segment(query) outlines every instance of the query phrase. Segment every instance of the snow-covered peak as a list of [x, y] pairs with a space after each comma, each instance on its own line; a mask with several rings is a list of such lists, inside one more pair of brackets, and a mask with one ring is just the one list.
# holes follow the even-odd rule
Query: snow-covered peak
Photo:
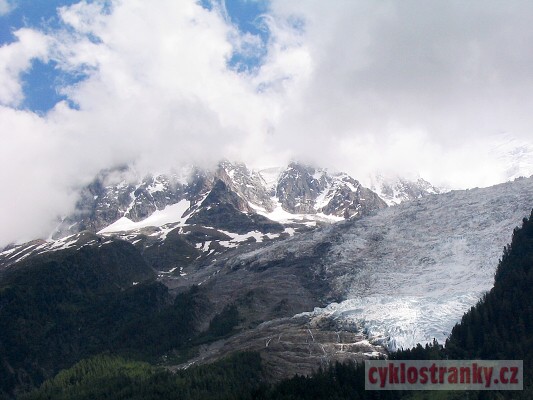
[[[93, 232], [112, 232], [138, 229], [149, 226], [162, 226], [161, 219], [168, 223], [182, 223], [201, 211], [202, 207], [214, 218], [213, 207], [220, 207], [223, 203], [245, 214], [257, 214], [279, 221], [279, 216], [285, 221], [315, 220], [321, 222], [362, 216], [371, 211], [386, 206], [375, 194], [362, 187], [357, 180], [346, 174], [338, 173], [293, 162], [282, 168], [277, 167], [256, 171], [241, 163], [224, 160], [211, 170], [191, 167], [183, 168], [167, 174], [156, 173], [141, 177], [134, 168], [123, 167], [104, 171], [95, 178], [94, 182], [81, 190], [75, 213], [63, 218], [51, 238], [58, 238], [86, 230]], [[218, 201], [203, 205], [206, 198], [212, 199], [216, 188]], [[168, 211], [177, 208], [184, 213], [177, 215], [172, 211], [168, 221]], [[182, 204], [188, 204], [188, 210], [182, 210]], [[216, 182], [224, 182], [224, 190]]]
[[507, 134], [497, 136], [493, 139], [490, 152], [490, 156], [494, 158], [496, 162], [502, 166], [504, 176], [502, 177], [508, 181], [521, 177], [530, 177], [533, 173], [533, 142], [520, 139]]
[[345, 173], [331, 172], [326, 169], [316, 168], [293, 162], [279, 175], [276, 191], [276, 195], [284, 210], [293, 213], [313, 214], [320, 213], [344, 218], [359, 217], [367, 214], [370, 209], [376, 210], [387, 206], [376, 194], [361, 186], [359, 182]]
[[267, 168], [261, 169], [258, 172], [261, 177], [264, 185], [268, 191], [271, 195], [275, 195], [276, 187], [280, 176], [285, 169], [284, 167], [271, 167]]
[[377, 173], [368, 177], [369, 186], [371, 190], [375, 192], [390, 206], [396, 205], [406, 201], [410, 201], [422, 198], [427, 196], [446, 192], [447, 190], [443, 188], [439, 188], [433, 185], [421, 177], [413, 179], [408, 179], [395, 175]]

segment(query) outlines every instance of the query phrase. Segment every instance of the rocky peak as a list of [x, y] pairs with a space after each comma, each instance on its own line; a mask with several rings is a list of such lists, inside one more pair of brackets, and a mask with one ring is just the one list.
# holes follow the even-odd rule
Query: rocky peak
[[324, 188], [327, 183], [323, 175], [318, 174], [315, 178], [315, 170], [314, 168], [293, 162], [291, 162], [287, 168], [279, 177], [276, 189], [276, 195], [282, 205], [283, 209], [289, 212], [302, 214], [311, 213], [315, 213], [315, 200]]
[[288, 167], [279, 177], [276, 194], [282, 206], [286, 211], [294, 213], [321, 214], [343, 218], [359, 217], [377, 209], [385, 208], [386, 204], [372, 191], [364, 187], [355, 179], [344, 173], [332, 173], [324, 169], [318, 169], [292, 162]]
[[248, 169], [244, 163], [232, 163], [228, 161], [222, 161], [217, 170], [215, 176], [226, 184], [232, 190], [246, 200], [269, 211], [273, 210], [274, 205], [271, 199], [267, 188], [260, 174], [256, 171]]
[[429, 195], [442, 193], [444, 190], [434, 186], [432, 184], [420, 177], [415, 180], [406, 179], [396, 176], [391, 176], [387, 177], [380, 174], [377, 174], [370, 178], [370, 188], [375, 192], [389, 205], [395, 205], [405, 201], [409, 201], [422, 198]]
[[[52, 237], [57, 238], [83, 231], [99, 232], [118, 221], [123, 221], [112, 229], [147, 225], [142, 221], [181, 221], [180, 224], [200, 223], [205, 226], [215, 226], [215, 221], [208, 221], [213, 217], [221, 227], [221, 215], [231, 216], [231, 220], [244, 222], [234, 213], [255, 214], [277, 222], [301, 221], [304, 226], [309, 219], [319, 221], [333, 221], [362, 216], [372, 211], [386, 206], [376, 195], [347, 174], [334, 173], [295, 162], [290, 163], [285, 169], [272, 169], [259, 172], [249, 169], [245, 164], [226, 161], [220, 162], [214, 170], [194, 168], [167, 174], [156, 174], [140, 177], [131, 169], [126, 168], [104, 171], [89, 185], [81, 190], [76, 212], [63, 219]], [[216, 208], [224, 209], [224, 213], [217, 213]], [[246, 226], [253, 228], [253, 223], [247, 221]], [[261, 220], [261, 226], [268, 222]]]
[[205, 199], [202, 203], [202, 207], [216, 207], [220, 206], [224, 204], [233, 206], [237, 210], [248, 213], [252, 213], [253, 209], [249, 206], [247, 202], [227, 185], [224, 181], [220, 179], [216, 179], [214, 184], [209, 193]]
[[187, 187], [181, 183], [172, 181], [171, 177], [163, 175], [157, 175], [155, 176], [147, 176], [142, 181], [130, 194], [131, 201], [127, 210], [122, 215], [134, 221], [140, 221], [151, 215], [154, 211], [165, 208], [167, 205], [174, 204], [187, 197], [188, 193]]

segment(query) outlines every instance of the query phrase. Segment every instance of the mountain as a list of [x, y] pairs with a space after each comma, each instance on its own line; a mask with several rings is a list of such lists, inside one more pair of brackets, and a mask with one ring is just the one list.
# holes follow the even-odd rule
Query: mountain
[[[224, 263], [233, 260], [226, 270], [218, 270], [199, 288], [207, 297], [213, 296], [220, 302], [227, 302], [230, 294], [246, 293], [241, 301], [234, 301], [241, 319], [246, 317], [243, 312], [248, 306], [260, 311], [268, 302], [258, 300], [293, 275], [295, 264], [301, 273], [300, 280], [289, 282], [285, 291], [297, 296], [277, 304], [280, 311], [295, 300], [309, 283], [323, 280], [315, 274], [322, 268], [324, 274], [338, 277], [338, 284], [343, 285], [348, 267], [356, 279], [345, 286], [358, 288], [356, 292], [345, 296], [367, 298], [378, 286], [389, 285], [389, 297], [401, 297], [397, 304], [389, 305], [384, 295], [378, 302], [386, 324], [391, 322], [387, 308], [406, 317], [400, 322], [409, 328], [409, 320], [416, 320], [419, 313], [437, 317], [421, 323], [439, 324], [439, 307], [446, 309], [449, 300], [459, 293], [447, 294], [462, 280], [467, 281], [459, 290], [492, 284], [492, 272], [488, 283], [478, 281], [477, 270], [490, 268], [492, 253], [484, 253], [511, 235], [502, 233], [531, 201], [533, 179], [523, 179], [490, 188], [453, 192], [390, 208], [366, 219], [382, 217], [400, 225], [411, 226], [416, 234], [434, 232], [431, 237], [420, 236], [414, 242], [410, 236], [399, 242], [396, 252], [391, 246], [407, 229], [390, 225], [372, 227], [376, 221], [354, 220], [305, 233], [282, 242], [273, 242], [261, 249], [227, 258]], [[309, 378], [295, 377], [268, 388], [258, 381], [267, 370], [278, 376], [289, 376], [295, 371], [315, 369], [317, 365], [328, 366], [327, 361], [360, 359], [378, 356], [383, 350], [369, 342], [374, 340], [364, 326], [365, 302], [338, 310], [335, 305], [325, 313], [319, 309], [312, 313], [302, 313], [290, 318], [277, 318], [244, 328], [230, 336], [207, 344], [200, 351], [200, 355], [185, 365], [209, 362], [223, 357], [234, 350], [251, 349], [260, 352], [261, 358], [250, 355], [241, 356], [238, 363], [224, 361], [225, 371], [215, 372], [216, 376], [230, 376], [230, 382], [219, 383], [225, 387], [253, 376], [257, 384], [248, 383], [250, 392], [238, 394], [240, 398], [327, 398], [334, 395], [340, 398], [367, 398], [368, 393], [363, 390], [363, 369], [353, 365], [333, 365]], [[455, 327], [445, 350], [438, 346], [417, 347], [391, 356], [396, 359], [441, 358], [523, 358], [530, 364], [531, 341], [527, 333], [530, 324], [530, 267], [533, 231], [531, 221], [523, 218], [522, 229], [515, 229], [511, 246], [506, 246], [495, 276], [495, 287], [461, 319], [461, 323]], [[115, 398], [132, 384], [149, 393], [159, 393], [171, 399], [174, 392], [195, 398], [186, 388], [201, 390], [201, 398], [211, 398], [212, 392], [205, 388], [205, 378], [222, 363], [184, 369], [176, 376], [150, 369], [149, 365], [109, 357], [86, 360], [60, 375], [27, 398], [69, 394], [66, 398], [80, 398], [85, 393], [104, 393], [99, 385], [109, 385], [109, 398]], [[383, 246], [382, 256], [393, 252], [382, 261], [386, 264], [395, 259], [396, 265], [388, 265], [388, 271], [400, 281], [394, 281], [366, 263], [371, 260], [374, 248]], [[266, 289], [262, 294], [257, 288], [245, 293], [250, 284], [241, 280], [251, 274], [251, 281], [261, 281]], [[451, 239], [441, 242], [440, 233], [433, 229], [447, 214], [453, 221], [438, 227]], [[416, 260], [423, 253], [434, 255], [434, 260], [420, 259], [420, 264], [404, 267], [409, 259]], [[446, 276], [445, 272], [455, 263], [464, 265], [455, 267], [463, 274]], [[417, 301], [396, 291], [403, 288], [422, 297]], [[316, 291], [323, 293], [347, 289], [326, 285]], [[248, 360], [256, 360], [234, 375], [235, 368]], [[366, 282], [359, 282], [357, 269], [369, 276]], [[462, 393], [443, 393], [443, 398], [460, 398]], [[409, 306], [425, 303], [425, 306], [409, 314]], [[376, 398], [397, 398], [398, 394], [386, 392]], [[497, 397], [516, 398], [514, 393], [499, 393]], [[417, 247], [410, 255], [407, 249], [407, 241]], [[520, 398], [530, 398], [528, 385]], [[280, 280], [271, 286], [270, 280], [277, 274]], [[360, 313], [361, 320], [353, 321], [353, 312]], [[456, 219], [450, 211], [463, 209]], [[471, 398], [486, 398], [473, 392]], [[478, 242], [474, 241], [475, 232], [480, 233]], [[420, 277], [414, 280], [410, 268]], [[526, 367], [526, 382], [531, 379]], [[458, 236], [449, 235], [451, 227]], [[194, 383], [183, 385], [194, 377]], [[306, 275], [306, 267], [314, 273]], [[380, 315], [371, 312], [372, 319]], [[383, 227], [393, 231], [384, 233]], [[347, 253], [338, 253], [342, 247]]]
[[[53, 371], [51, 363], [42, 367], [44, 357], [16, 356], [18, 346], [24, 349], [20, 354], [30, 355], [50, 343], [58, 343], [54, 310], [64, 311], [72, 323], [60, 329], [67, 351], [58, 351], [49, 359], [64, 367], [84, 356], [118, 348], [139, 358], [139, 348], [148, 351], [151, 360], [175, 369], [217, 360], [236, 351], [259, 351], [264, 362], [266, 379], [280, 379], [296, 373], [306, 374], [333, 361], [358, 360], [379, 356], [399, 348], [446, 337], [464, 312], [490, 288], [499, 256], [514, 227], [532, 210], [533, 177], [486, 188], [435, 194], [390, 207], [351, 177], [293, 163], [282, 170], [251, 171], [243, 165], [223, 163], [213, 172], [192, 169], [186, 180], [178, 174], [144, 178], [132, 184], [125, 180], [130, 170], [108, 171], [84, 191], [77, 213], [65, 218], [57, 232], [70, 233], [78, 228], [92, 228], [54, 240], [36, 241], [11, 247], [0, 252], [0, 309], [6, 322], [22, 307], [28, 318], [14, 318], [4, 334], [10, 335], [11, 357], [2, 365], [20, 375], [44, 368], [37, 376], [46, 377]], [[44, 337], [27, 336], [35, 310], [44, 310], [33, 333], [46, 332]], [[99, 314], [113, 330], [112, 338], [106, 341]], [[57, 268], [49, 291], [40, 283]], [[88, 320], [85, 334], [72, 333]], [[150, 299], [153, 308], [143, 309], [144, 302]], [[106, 248], [122, 250], [106, 253]], [[338, 219], [337, 224], [323, 222]]]
[[[265, 322], [239, 333], [222, 345], [207, 349], [195, 362], [214, 360], [237, 349], [251, 349], [261, 351], [265, 358], [280, 371], [307, 373], [314, 367], [336, 360], [357, 359], [438, 339], [443, 341], [464, 312], [474, 305], [491, 286], [498, 259], [514, 228], [533, 208], [533, 177], [486, 188], [450, 192], [400, 204], [364, 218], [337, 223], [252, 250], [223, 256], [204, 268], [201, 277], [202, 286], [212, 297], [249, 307], [261, 307], [255, 315]], [[299, 312], [312, 304], [315, 309]], [[266, 304], [277, 305], [269, 311]]]
[[223, 161], [213, 170], [203, 170], [191, 167], [172, 174], [158, 174], [139, 178], [131, 168], [102, 171], [90, 185], [81, 189], [75, 212], [63, 218], [51, 237], [57, 239], [84, 231], [119, 237], [136, 245], [153, 267], [165, 273], [169, 271], [182, 271], [194, 260], [211, 258], [230, 249], [286, 238], [298, 232], [303, 232], [324, 224], [351, 218], [360, 218], [387, 206], [377, 195], [346, 174], [334, 173], [292, 162], [285, 168], [257, 171], [248, 169], [244, 164]]
[[[297, 376], [273, 385], [265, 384], [263, 371], [293, 365], [314, 354], [316, 361], [328, 356], [328, 352], [335, 351], [339, 361], [339, 354], [353, 354], [355, 348], [364, 346], [365, 341], [345, 343], [347, 332], [337, 330], [329, 316], [321, 320], [321, 325], [306, 323], [306, 335], [295, 341], [298, 337], [289, 320], [280, 319], [260, 325], [255, 329], [269, 334], [263, 337], [238, 334], [231, 346], [237, 347], [243, 339], [258, 341], [261, 359], [254, 352], [228, 358], [210, 365], [188, 368], [173, 375], [155, 370], [146, 364], [127, 362], [120, 358], [98, 357], [80, 362], [25, 398], [32, 399], [51, 398], [86, 398], [105, 394], [110, 398], [135, 397], [141, 389], [145, 397], [153, 394], [159, 398], [173, 398], [179, 393], [182, 398], [220, 398], [221, 389], [227, 397], [276, 399], [357, 398], [433, 398], [431, 393], [393, 392], [368, 392], [364, 390], [364, 367], [360, 364], [332, 364], [308, 377]], [[494, 287], [462, 317], [461, 322], [455, 326], [445, 348], [435, 343], [426, 347], [421, 346], [389, 355], [395, 360], [424, 359], [524, 359], [524, 392], [441, 392], [438, 397], [443, 399], [472, 398], [531, 398], [531, 304], [531, 262], [533, 251], [533, 211], [529, 220], [523, 218], [521, 229], [515, 228], [511, 245], [505, 247], [494, 278]], [[458, 193], [446, 199], [452, 206], [473, 204], [472, 200], [481, 197], [480, 208], [507, 199], [506, 205], [515, 206], [523, 200], [518, 192], [524, 189], [530, 192], [533, 182], [529, 179], [472, 193]], [[291, 351], [300, 354], [300, 358], [278, 358], [273, 366], [272, 353], [284, 353], [289, 356]], [[328, 331], [339, 339], [328, 346], [323, 342]], [[483, 216], [478, 222], [488, 230], [490, 223]], [[499, 211], [496, 226], [506, 218]], [[223, 341], [211, 347], [227, 346], [227, 342]], [[493, 226], [489, 231], [493, 233], [500, 228]], [[466, 222], [472, 228], [473, 219]], [[303, 322], [292, 322], [293, 327]], [[301, 320], [306, 314], [295, 317]], [[391, 209], [401, 209], [403, 205]], [[332, 232], [329, 228], [326, 237]], [[453, 249], [460, 253], [462, 249]], [[371, 353], [365, 357], [375, 356]]]
[[[94, 182], [81, 190], [75, 213], [63, 218], [51, 238], [59, 238], [86, 230], [96, 233], [100, 231], [113, 232], [151, 226], [161, 226], [172, 223], [194, 225], [200, 219], [204, 225], [211, 222], [206, 214], [214, 216], [214, 210], [224, 205], [226, 213], [230, 209], [236, 213], [261, 215], [273, 221], [291, 224], [309, 225], [317, 221], [336, 221], [352, 217], [360, 217], [386, 206], [384, 202], [373, 192], [361, 186], [359, 182], [346, 174], [334, 173], [293, 162], [273, 176], [270, 170], [256, 171], [250, 170], [244, 164], [222, 161], [214, 171], [191, 168], [170, 175], [156, 175], [138, 178], [132, 170], [125, 168], [100, 173]], [[273, 227], [259, 230], [264, 233], [279, 231], [279, 226]]]
[[433, 186], [432, 184], [420, 177], [415, 180], [406, 179], [396, 175], [385, 175], [377, 173], [377, 174], [369, 176], [368, 183], [368, 187], [373, 191], [390, 206], [398, 204], [405, 201], [410, 201], [422, 198], [427, 196], [446, 192], [446, 189]]
[[533, 175], [533, 143], [513, 136], [509, 134], [501, 134], [491, 137], [489, 140], [490, 145], [489, 156], [493, 158], [497, 164], [499, 164], [503, 170], [502, 179], [507, 180], [512, 180], [521, 177], [528, 177]]
[[384, 208], [383, 201], [372, 191], [363, 187], [360, 183], [348, 175], [343, 173], [329, 174], [326, 170], [307, 167], [292, 162], [286, 170], [282, 172], [278, 178], [275, 195], [284, 210], [294, 214], [316, 214], [326, 217], [338, 217], [342, 219], [366, 215], [377, 209]]
[[[528, 219], [524, 218], [521, 227], [514, 230], [511, 244], [505, 247], [494, 278], [494, 286], [478, 303], [463, 315], [460, 322], [454, 328], [444, 347], [437, 342], [424, 346], [419, 344], [415, 347], [389, 354], [390, 359], [401, 360], [523, 360], [523, 386], [523, 390], [463, 391], [456, 390], [435, 392], [425, 391], [365, 391], [365, 366], [361, 364], [334, 364], [305, 378], [298, 376], [285, 380], [265, 391], [257, 398], [270, 399], [309, 399], [324, 398], [347, 399], [451, 399], [533, 399], [533, 375], [532, 371], [533, 357], [533, 297], [530, 290], [533, 283], [532, 265], [533, 253], [533, 211]], [[498, 384], [498, 378], [493, 381]]]

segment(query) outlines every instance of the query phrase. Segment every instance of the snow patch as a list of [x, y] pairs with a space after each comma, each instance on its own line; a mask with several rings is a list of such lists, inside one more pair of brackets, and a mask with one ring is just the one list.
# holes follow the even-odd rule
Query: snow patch
[[186, 200], [181, 200], [180, 202], [166, 207], [162, 210], [157, 210], [144, 220], [137, 222], [135, 222], [126, 217], [121, 218], [112, 224], [98, 232], [98, 234], [127, 231], [135, 230], [147, 227], [160, 227], [169, 224], [177, 224], [184, 225], [185, 221], [183, 214], [190, 208], [190, 202]]

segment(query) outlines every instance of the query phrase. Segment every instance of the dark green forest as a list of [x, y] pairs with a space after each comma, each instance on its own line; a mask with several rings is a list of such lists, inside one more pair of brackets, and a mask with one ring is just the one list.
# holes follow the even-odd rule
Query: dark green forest
[[20, 399], [321, 399], [507, 399], [533, 399], [533, 215], [514, 231], [511, 244], [505, 247], [495, 275], [494, 287], [456, 325], [445, 345], [433, 344], [400, 351], [389, 356], [394, 359], [524, 359], [524, 392], [365, 392], [364, 387], [364, 366], [353, 364], [335, 364], [308, 377], [297, 376], [274, 384], [265, 383], [260, 354], [254, 353], [240, 353], [210, 365], [197, 366], [175, 372], [154, 366], [155, 357], [165, 352], [216, 339], [231, 333], [239, 318], [237, 308], [230, 306], [212, 320], [206, 333], [194, 330], [194, 312], [204, 306], [197, 287], [172, 299], [165, 287], [150, 279], [129, 289], [96, 295], [90, 288], [79, 287], [80, 282], [71, 283], [68, 291], [56, 279], [34, 292], [32, 286], [16, 279], [4, 280], [0, 292], [0, 349], [3, 359], [0, 384], [6, 399], [14, 389], [29, 390], [63, 369], [32, 392], [18, 394]]
[[80, 362], [70, 369], [61, 372], [54, 378], [44, 383], [40, 389], [18, 398], [25, 400], [37, 400], [52, 399], [56, 400], [81, 399], [87, 400], [100, 399], [164, 400], [177, 399], [253, 399], [259, 387], [262, 377], [260, 356], [256, 353], [240, 353], [210, 365], [194, 367], [174, 373], [156, 368], [147, 363], [128, 361], [121, 357], [101, 355]]
[[[153, 362], [160, 361], [163, 355], [172, 355], [178, 361], [181, 353], [187, 354], [195, 346], [228, 335], [239, 320], [236, 307], [228, 306], [212, 320], [207, 331], [197, 332], [195, 321], [196, 315], [208, 306], [196, 286], [176, 296], [171, 296], [166, 286], [154, 280], [153, 272], [130, 244], [118, 241], [98, 249], [84, 248], [35, 259], [3, 277], [0, 287], [0, 397], [7, 397], [39, 386], [44, 380], [88, 357], [108, 352], [135, 360]], [[132, 287], [131, 281], [142, 281]]]

